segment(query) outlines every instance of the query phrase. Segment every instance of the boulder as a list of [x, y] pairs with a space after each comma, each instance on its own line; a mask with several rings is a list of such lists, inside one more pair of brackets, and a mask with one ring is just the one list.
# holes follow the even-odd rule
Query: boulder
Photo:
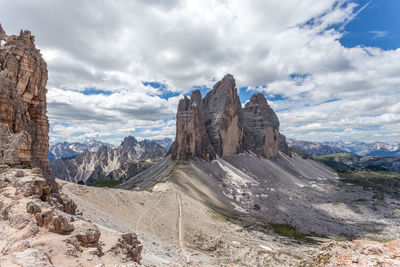
[[72, 221], [70, 219], [67, 215], [60, 212], [56, 212], [52, 219], [51, 231], [61, 234], [67, 233], [72, 231], [74, 230], [74, 226], [73, 225], [70, 221]]
[[135, 233], [126, 233], [121, 235], [117, 242], [111, 249], [114, 253], [117, 251], [119, 252], [115, 254], [122, 254], [128, 260], [132, 260], [138, 263], [140, 263], [141, 258], [141, 254], [143, 246], [142, 246]]
[[75, 231], [74, 229], [73, 235], [81, 242], [83, 246], [97, 245], [97, 243], [100, 237], [100, 232], [97, 226], [91, 223], [83, 221], [76, 221], [75, 223], [74, 221], [74, 225]]
[[41, 213], [42, 210], [39, 201], [35, 201], [33, 200], [28, 202], [27, 201], [26, 208], [27, 212], [33, 214]]

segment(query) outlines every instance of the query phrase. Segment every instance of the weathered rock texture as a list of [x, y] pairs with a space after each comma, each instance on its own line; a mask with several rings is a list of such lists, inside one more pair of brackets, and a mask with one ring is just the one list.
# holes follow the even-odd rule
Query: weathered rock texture
[[35, 40], [29, 31], [21, 31], [20, 36], [6, 36], [0, 25], [0, 126], [0, 164], [19, 165], [25, 165], [41, 168], [46, 177], [50, 177], [50, 170], [47, 155], [49, 149], [48, 140], [49, 124], [46, 112], [46, 95], [47, 91], [46, 86], [48, 75], [46, 62], [44, 61], [40, 52], [35, 46]]
[[215, 158], [215, 153], [210, 141], [204, 122], [202, 97], [200, 91], [196, 90], [191, 94], [190, 101], [185, 95], [185, 98], [180, 100], [176, 119], [177, 121], [177, 129], [176, 141], [173, 145], [172, 152], [173, 150], [173, 157], [183, 159], [187, 159], [191, 157], [200, 157], [204, 159], [211, 160]]
[[292, 148], [288, 145], [286, 140], [286, 136], [282, 134], [279, 134], [279, 140], [278, 145], [279, 151], [280, 151], [291, 157], [292, 155]]
[[[259, 93], [252, 96], [249, 102], [242, 108], [236, 87], [235, 81], [232, 75], [227, 74], [222, 80], [215, 84], [212, 90], [201, 101], [201, 93], [197, 90], [193, 92], [190, 99], [186, 97], [179, 102], [176, 126], [176, 139], [170, 150], [173, 158], [184, 159], [188, 159], [194, 157], [199, 157], [208, 160], [214, 159], [216, 155], [223, 158], [232, 156], [246, 150], [268, 158], [273, 158], [277, 156], [281, 147], [288, 150], [285, 138], [280, 138], [279, 129], [279, 121], [275, 113], [269, 105], [263, 94]], [[282, 144], [278, 143], [281, 139]]]
[[[42, 177], [40, 169], [21, 169], [11, 168], [5, 165], [0, 165], [0, 258], [1, 266], [98, 266], [97, 262], [108, 262], [100, 266], [131, 266], [134, 261], [140, 262], [142, 246], [134, 233], [119, 235], [117, 231], [111, 237], [101, 240], [101, 231], [95, 224], [85, 219], [82, 213], [76, 215], [76, 204], [59, 190], [59, 193], [51, 193], [46, 179]], [[112, 251], [102, 252], [102, 246], [110, 247], [115, 246], [122, 252], [117, 255]], [[120, 236], [116, 246], [114, 240]]]
[[222, 80], [215, 84], [212, 90], [208, 92], [203, 101], [205, 123], [211, 143], [219, 157], [229, 157], [241, 151], [242, 147], [243, 124], [242, 121], [242, 110], [240, 100], [237, 91], [235, 81], [232, 75], [226, 74]]
[[394, 240], [386, 243], [364, 240], [355, 240], [351, 241], [340, 241], [342, 242], [332, 241], [325, 243], [321, 246], [319, 251], [313, 258], [312, 266], [400, 266], [400, 240]]
[[244, 143], [246, 148], [260, 155], [270, 158], [274, 157], [278, 154], [279, 130], [279, 121], [275, 113], [270, 106], [269, 106], [265, 97], [262, 93], [257, 93], [252, 96], [245, 106], [243, 110], [244, 135], [245, 133]]

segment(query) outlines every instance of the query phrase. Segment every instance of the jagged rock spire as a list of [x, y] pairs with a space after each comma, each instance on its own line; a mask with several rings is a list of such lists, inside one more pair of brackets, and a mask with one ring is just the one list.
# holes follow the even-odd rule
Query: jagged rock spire
[[[213, 88], [202, 101], [200, 91], [197, 90], [193, 92], [190, 98], [186, 97], [180, 100], [178, 107], [176, 125], [177, 125], [176, 140], [171, 148], [172, 158], [187, 159], [194, 157], [200, 157], [207, 160], [214, 159], [216, 154], [221, 157], [230, 157], [244, 150], [251, 151], [259, 155], [269, 158], [275, 158], [279, 153], [279, 141], [286, 143], [284, 138], [279, 138], [279, 121], [275, 113], [269, 105], [264, 95], [260, 93], [253, 95], [244, 108], [242, 108], [236, 87], [235, 81], [232, 75], [226, 74], [223, 79], [215, 84]], [[282, 148], [286, 144], [280, 144]]]
[[223, 77], [223, 79], [216, 83], [211, 91], [207, 93], [203, 101], [204, 111], [204, 115], [207, 131], [212, 144], [217, 154], [221, 157], [228, 157], [240, 152], [242, 148], [242, 136], [243, 132], [242, 119], [242, 109], [239, 97], [237, 91], [235, 81], [232, 75], [228, 74]]

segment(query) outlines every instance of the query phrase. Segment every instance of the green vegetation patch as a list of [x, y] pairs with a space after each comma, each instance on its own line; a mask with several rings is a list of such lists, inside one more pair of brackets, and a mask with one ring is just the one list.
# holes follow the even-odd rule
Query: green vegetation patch
[[350, 158], [355, 156], [354, 154], [346, 153], [339, 153], [335, 154], [331, 154], [319, 156], [313, 156], [313, 159], [320, 160], [326, 159], [339, 158]]
[[124, 182], [122, 181], [124, 180], [99, 180], [91, 184], [90, 185], [90, 186], [99, 187], [109, 187], [109, 188], [117, 186]]
[[400, 191], [399, 193], [400, 183], [400, 173], [389, 172], [361, 171], [344, 171], [339, 173], [339, 175], [344, 182], [353, 184], [361, 186], [367, 189], [373, 189], [378, 191], [382, 193], [386, 193], [396, 197], [400, 197]]
[[300, 232], [296, 230], [296, 228], [290, 225], [286, 224], [269, 223], [269, 225], [273, 230], [276, 234], [290, 238], [295, 240], [299, 243], [317, 244], [321, 243], [311, 237], [319, 237], [323, 238], [323, 236], [318, 235], [314, 233], [309, 234], [305, 234]]

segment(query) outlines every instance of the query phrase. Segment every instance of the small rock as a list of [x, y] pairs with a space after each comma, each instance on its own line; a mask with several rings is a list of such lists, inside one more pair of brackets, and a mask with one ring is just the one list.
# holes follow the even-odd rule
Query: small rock
[[23, 171], [22, 170], [18, 170], [15, 175], [15, 177], [19, 177], [17, 178], [21, 177], [24, 177], [25, 175]]
[[40, 213], [37, 213], [35, 216], [36, 222], [39, 227], [44, 227], [48, 225], [51, 221], [53, 217], [54, 210], [46, 210]]
[[36, 204], [34, 201], [29, 201], [31, 202], [28, 202], [26, 206], [27, 212], [33, 214], [40, 213], [42, 210], [40, 206], [39, 206], [37, 202]]
[[27, 231], [23, 236], [24, 239], [30, 238], [34, 236], [40, 231], [38, 226], [34, 223], [31, 223], [28, 228]]
[[27, 213], [21, 213], [13, 215], [9, 218], [10, 225], [11, 227], [19, 229], [23, 229], [25, 227], [32, 221], [31, 217], [32, 216]]

